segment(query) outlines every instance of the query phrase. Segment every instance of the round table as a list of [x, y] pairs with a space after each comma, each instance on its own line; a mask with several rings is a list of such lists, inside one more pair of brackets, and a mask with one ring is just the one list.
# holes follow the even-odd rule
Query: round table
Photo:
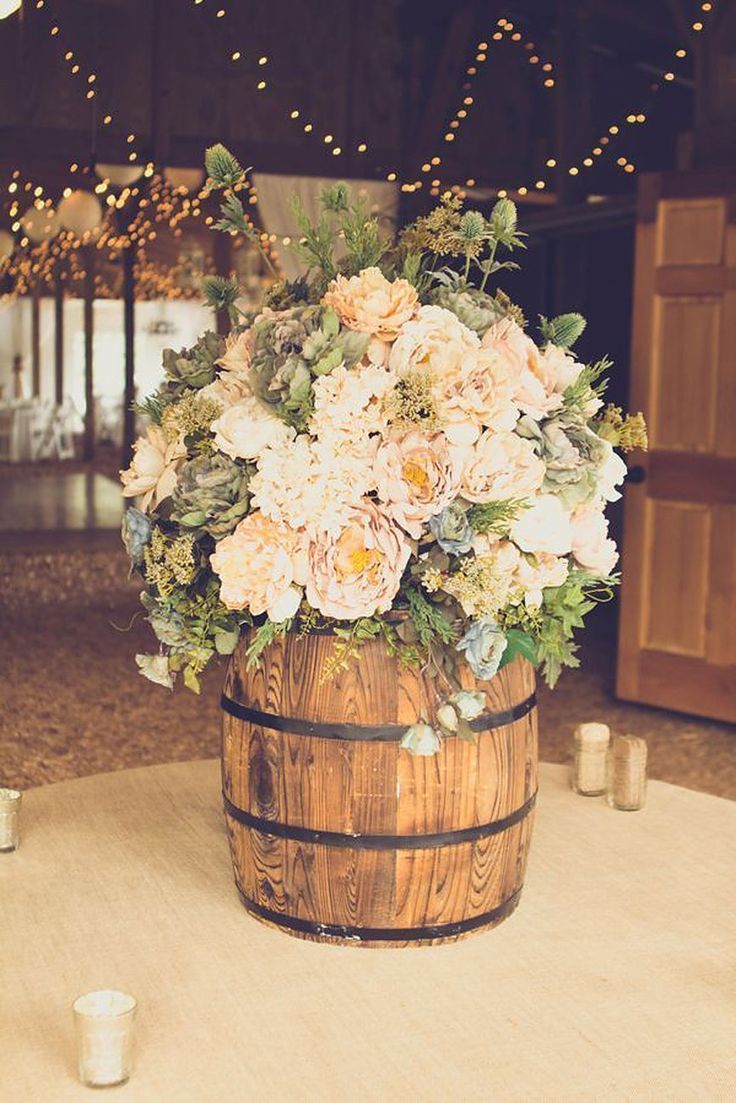
[[736, 803], [654, 782], [643, 813], [622, 813], [570, 791], [566, 767], [543, 765], [535, 835], [524, 894], [517, 912], [498, 928], [453, 945], [405, 950], [368, 950], [299, 941], [255, 922], [243, 909], [234, 886], [220, 805], [218, 763], [201, 761], [117, 772], [31, 790], [24, 797], [21, 848], [0, 858], [0, 1096], [28, 1103], [59, 1103], [90, 1098], [76, 1079], [71, 1003], [77, 995], [103, 986], [122, 989], [139, 999], [136, 1069], [128, 1084], [110, 1091], [131, 1103], [219, 1103], [224, 1100], [405, 1103], [489, 1101], [700, 1101], [732, 1099], [735, 1089], [733, 876], [736, 850]]

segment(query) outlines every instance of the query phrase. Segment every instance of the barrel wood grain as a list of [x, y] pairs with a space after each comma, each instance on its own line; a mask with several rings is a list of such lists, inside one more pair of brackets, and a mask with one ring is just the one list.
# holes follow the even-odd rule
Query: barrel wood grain
[[[373, 946], [433, 944], [457, 939], [470, 930], [497, 925], [515, 906], [522, 886], [533, 820], [532, 804], [536, 791], [536, 708], [516, 720], [478, 733], [475, 744], [448, 737], [435, 757], [415, 757], [399, 749], [398, 742], [298, 734], [269, 727], [268, 716], [259, 723], [223, 712], [223, 794], [236, 882], [247, 904], [259, 918], [301, 938]], [[289, 636], [270, 645], [257, 667], [247, 670], [244, 640], [231, 658], [223, 698], [278, 719], [288, 730], [288, 719], [335, 724], [407, 726], [430, 713], [440, 691], [423, 673], [401, 668], [378, 640], [364, 645], [359, 662], [320, 685], [322, 666], [332, 652], [333, 638], [326, 634], [303, 637]], [[488, 713], [501, 713], [530, 699], [535, 689], [532, 665], [518, 658], [489, 682], [476, 682], [463, 663], [463, 685], [484, 691]], [[422, 842], [419, 837], [481, 829], [469, 838]], [[330, 839], [313, 838], [312, 832], [329, 832]], [[359, 836], [389, 836], [376, 841]], [[237, 818], [257, 817], [255, 824]], [[292, 837], [300, 828], [307, 837]], [[261, 821], [273, 824], [272, 834]]]

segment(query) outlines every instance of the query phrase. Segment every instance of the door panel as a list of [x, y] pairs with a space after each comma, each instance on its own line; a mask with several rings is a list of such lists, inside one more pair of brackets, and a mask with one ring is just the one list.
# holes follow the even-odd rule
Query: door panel
[[622, 601], [617, 688], [620, 697], [736, 722], [736, 178], [647, 177], [642, 183], [637, 239], [630, 409], [644, 411], [650, 428], [650, 452], [633, 460], [644, 469], [644, 481], [626, 487]]

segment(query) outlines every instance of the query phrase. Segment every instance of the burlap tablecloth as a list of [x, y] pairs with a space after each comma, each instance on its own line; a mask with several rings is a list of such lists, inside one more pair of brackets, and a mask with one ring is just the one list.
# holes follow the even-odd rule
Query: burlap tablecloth
[[736, 1098], [736, 1035], [734, 895], [736, 804], [659, 783], [651, 784], [647, 810], [623, 814], [570, 792], [566, 768], [544, 765], [535, 836], [525, 892], [517, 913], [496, 930], [445, 947], [376, 951], [311, 944], [268, 929], [246, 915], [233, 885], [219, 796], [218, 765], [210, 761], [125, 771], [31, 790], [24, 799], [23, 844], [16, 854], [0, 856], [0, 1099], [22, 1103], [62, 1103], [91, 1097], [76, 1081], [71, 1000], [98, 986], [124, 989], [139, 1000], [137, 1066], [131, 1081], [108, 1092], [131, 1103], [207, 1103], [224, 1100], [411, 1103], [459, 1101], [718, 1101]]

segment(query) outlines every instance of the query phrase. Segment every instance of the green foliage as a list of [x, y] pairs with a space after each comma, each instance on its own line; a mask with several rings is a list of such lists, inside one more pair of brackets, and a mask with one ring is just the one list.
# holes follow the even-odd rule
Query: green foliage
[[348, 208], [350, 197], [350, 190], [347, 184], [343, 181], [339, 181], [334, 185], [323, 188], [320, 194], [320, 204], [325, 211], [330, 211], [334, 213], [340, 213], [346, 211]]
[[467, 519], [472, 528], [479, 533], [491, 533], [501, 536], [507, 536], [511, 526], [523, 509], [527, 508], [527, 503], [525, 499], [516, 498], [512, 499], [492, 501], [487, 503], [472, 505], [467, 512]]
[[586, 319], [578, 313], [566, 313], [549, 320], [544, 316], [540, 314], [540, 331], [544, 342], [568, 349], [579, 339], [586, 327]]
[[528, 632], [515, 628], [506, 629], [507, 645], [498, 668], [501, 669], [517, 657], [522, 656], [536, 666], [538, 662], [538, 646], [534, 637]]
[[453, 643], [457, 638], [457, 634], [445, 610], [434, 603], [420, 590], [412, 587], [406, 587], [402, 592], [407, 602], [409, 614], [417, 634], [418, 639], [423, 648], [428, 648], [433, 641], [438, 641], [443, 644]]
[[612, 362], [606, 356], [591, 365], [585, 365], [574, 382], [563, 393], [564, 408], [571, 413], [576, 413], [586, 421], [589, 415], [587, 408], [590, 402], [601, 398], [608, 386], [608, 378], [601, 378], [612, 366]]
[[317, 268], [328, 281], [337, 274], [334, 258], [334, 237], [333, 224], [327, 213], [323, 213], [315, 224], [310, 220], [301, 201], [297, 196], [293, 196], [289, 204], [300, 230], [301, 240], [294, 248], [309, 270]]
[[377, 266], [387, 249], [387, 244], [380, 236], [378, 220], [371, 215], [366, 200], [359, 200], [343, 209], [340, 218], [340, 227], [347, 251], [347, 258], [339, 263], [348, 276], [357, 274], [364, 268]]
[[177, 395], [173, 392], [162, 391], [147, 397], [140, 402], [133, 403], [132, 408], [137, 415], [148, 417], [153, 424], [161, 425], [163, 413], [169, 404], [175, 401]]
[[293, 617], [282, 622], [276, 623], [268, 619], [256, 629], [246, 651], [246, 665], [248, 669], [256, 665], [265, 649], [273, 642], [290, 631], [293, 623]]
[[610, 600], [613, 596], [612, 588], [619, 581], [617, 576], [599, 579], [583, 571], [576, 570], [571, 572], [563, 585], [543, 590], [543, 615], [540, 619], [537, 638], [538, 649], [537, 654], [546, 680], [550, 687], [554, 687], [564, 666], [576, 667], [580, 664], [576, 654], [578, 649], [573, 639], [575, 629], [583, 627], [585, 617], [598, 603]]
[[[250, 619], [246, 613], [229, 611], [219, 600], [219, 581], [211, 576], [201, 588], [177, 587], [165, 596], [143, 593], [141, 599], [156, 637], [168, 650], [168, 671], [172, 674], [182, 672], [186, 686], [199, 693], [199, 676], [207, 664], [218, 654], [229, 654], [234, 650], [240, 635], [241, 625], [249, 623]], [[156, 664], [139, 664], [142, 673], [149, 677], [156, 674], [161, 675], [163, 655]]]
[[220, 142], [205, 150], [205, 167], [212, 186], [217, 189], [230, 188], [235, 188], [244, 182], [246, 173], [232, 153]]
[[235, 194], [231, 193], [226, 196], [220, 208], [221, 217], [214, 225], [214, 229], [222, 232], [235, 233], [243, 233], [248, 237], [254, 239], [258, 236], [254, 226], [246, 214], [241, 200]]
[[[332, 629], [336, 638], [331, 656], [325, 661], [320, 676], [320, 685], [346, 669], [359, 658], [361, 647], [368, 641], [381, 636], [395, 647], [395, 637], [386, 623], [376, 617], [363, 617], [344, 627], [337, 625]], [[388, 653], [393, 653], [390, 647]]]

